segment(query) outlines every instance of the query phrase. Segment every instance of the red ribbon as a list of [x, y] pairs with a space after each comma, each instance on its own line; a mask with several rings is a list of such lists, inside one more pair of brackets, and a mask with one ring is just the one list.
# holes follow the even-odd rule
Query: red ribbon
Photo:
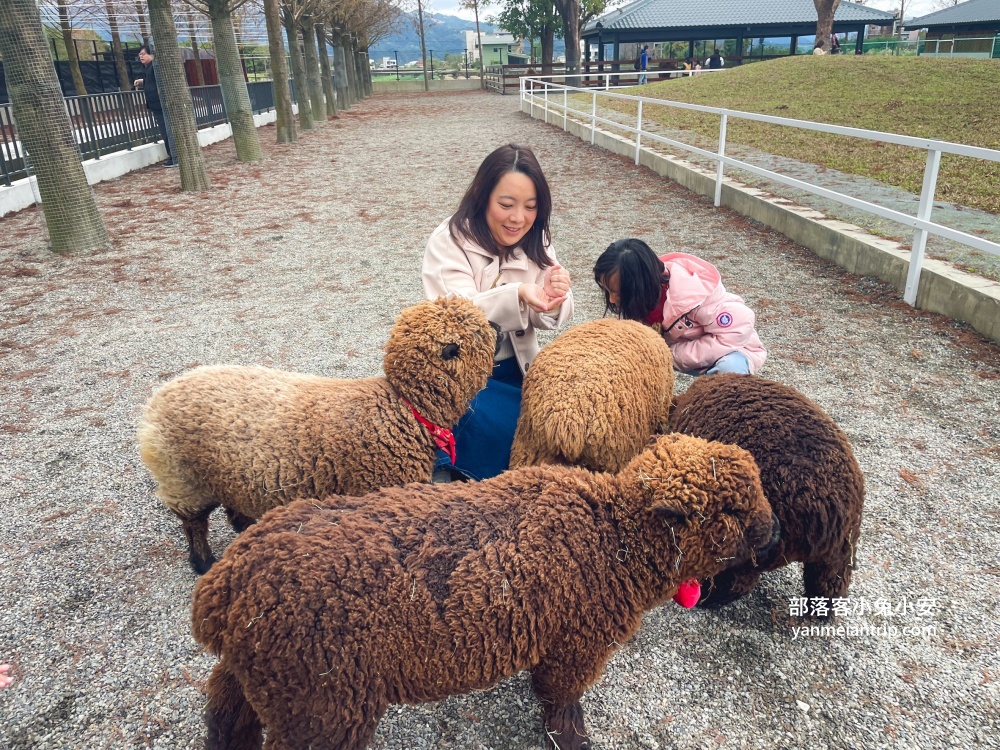
[[417, 421], [426, 428], [433, 438], [437, 447], [445, 451], [448, 455], [452, 465], [455, 465], [456, 457], [456, 447], [455, 438], [452, 430], [435, 424], [424, 418], [408, 400], [401, 397], [403, 401], [410, 409]]

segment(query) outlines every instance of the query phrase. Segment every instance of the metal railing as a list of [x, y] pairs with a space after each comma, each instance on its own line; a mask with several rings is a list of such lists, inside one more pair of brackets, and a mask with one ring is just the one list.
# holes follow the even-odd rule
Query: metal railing
[[[64, 97], [81, 160], [99, 159], [114, 152], [129, 150], [141, 145], [161, 140], [162, 136], [152, 115], [146, 107], [144, 94], [140, 91], [119, 92], [112, 93]], [[0, 185], [9, 186], [15, 181], [29, 177], [29, 171], [14, 121], [11, 104], [1, 104], [0, 109]], [[189, 88], [198, 129], [208, 128], [228, 122], [220, 85]], [[273, 81], [247, 83], [253, 113], [258, 114], [274, 109]], [[293, 103], [295, 99], [294, 84], [290, 80]]]
[[[568, 128], [570, 112], [575, 120], [589, 125], [592, 145], [595, 141], [598, 123], [634, 135], [636, 166], [640, 163], [643, 138], [707, 158], [716, 164], [714, 205], [720, 207], [725, 166], [737, 168], [774, 181], [911, 227], [914, 231], [904, 298], [911, 306], [915, 305], [927, 238], [931, 234], [995, 255], [1000, 255], [1000, 244], [930, 221], [941, 157], [945, 153], [1000, 163], [1000, 151], [950, 142], [746, 112], [618, 93], [605, 89], [573, 87], [547, 79], [581, 77], [586, 74], [573, 75], [522, 77], [520, 87], [521, 107], [543, 108], [548, 122], [550, 113], [562, 114], [564, 131]], [[729, 118], [739, 119], [900, 145], [925, 150], [927, 155], [921, 192], [916, 216], [898, 211], [784, 175], [726, 155], [726, 137]], [[720, 116], [718, 147], [715, 152], [693, 146], [643, 129], [643, 105], [670, 107]], [[636, 125], [631, 126], [597, 115], [598, 96], [635, 103], [637, 108]], [[568, 98], [572, 95], [591, 99], [590, 112], [572, 109]]]

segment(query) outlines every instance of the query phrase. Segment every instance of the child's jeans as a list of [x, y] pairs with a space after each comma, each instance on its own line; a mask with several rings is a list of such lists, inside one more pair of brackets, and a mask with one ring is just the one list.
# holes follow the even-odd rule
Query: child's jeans
[[705, 370], [685, 371], [681, 369], [681, 372], [693, 376], [721, 374], [727, 373], [744, 374], [750, 374], [750, 363], [747, 357], [739, 352], [731, 352], [717, 360], [712, 366]]

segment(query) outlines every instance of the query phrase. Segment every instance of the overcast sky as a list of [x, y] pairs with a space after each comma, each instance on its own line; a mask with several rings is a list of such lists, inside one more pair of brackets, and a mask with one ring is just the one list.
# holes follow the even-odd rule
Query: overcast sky
[[[426, 0], [423, 4], [425, 9], [433, 12], [457, 16], [469, 20], [474, 20], [474, 13], [470, 10], [463, 10], [458, 8], [457, 0]], [[906, 17], [911, 18], [918, 17], [933, 12], [938, 0], [909, 0], [906, 5]], [[892, 11], [898, 10], [900, 0], [869, 0], [868, 6], [879, 10]], [[481, 20], [497, 12], [496, 7], [481, 8]], [[614, 8], [626, 3], [614, 3]]]

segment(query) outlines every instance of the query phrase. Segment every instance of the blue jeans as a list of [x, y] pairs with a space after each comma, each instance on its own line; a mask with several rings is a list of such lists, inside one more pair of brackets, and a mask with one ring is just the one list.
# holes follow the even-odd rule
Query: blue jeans
[[639, 85], [645, 84], [648, 82], [647, 75], [645, 71], [642, 71], [639, 76], [638, 83]]
[[720, 358], [708, 368], [704, 370], [696, 370], [692, 371], [680, 370], [685, 374], [693, 376], [721, 374], [727, 373], [744, 374], [750, 374], [750, 363], [747, 357], [739, 352], [732, 352]]

